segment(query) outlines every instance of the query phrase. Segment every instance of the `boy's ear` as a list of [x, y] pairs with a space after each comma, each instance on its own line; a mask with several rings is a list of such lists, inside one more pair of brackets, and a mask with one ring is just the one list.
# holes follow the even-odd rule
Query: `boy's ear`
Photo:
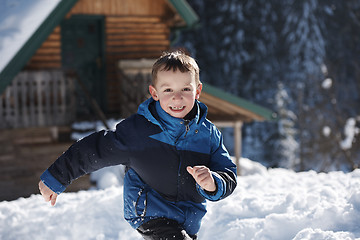
[[202, 89], [202, 83], [199, 83], [197, 87], [196, 92], [195, 99], [199, 99]]
[[157, 92], [154, 86], [150, 85], [149, 86], [149, 92], [152, 97], [155, 101], [158, 101], [158, 97]]

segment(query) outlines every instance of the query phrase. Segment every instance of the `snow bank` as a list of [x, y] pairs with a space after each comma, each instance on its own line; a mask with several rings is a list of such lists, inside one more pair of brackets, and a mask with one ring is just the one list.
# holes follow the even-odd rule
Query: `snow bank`
[[[283, 169], [275, 169], [267, 170], [262, 166], [247, 159], [241, 159], [242, 171], [243, 175], [238, 178], [238, 186], [233, 195], [224, 200], [214, 203], [208, 202], [208, 213], [205, 217], [199, 235], [199, 240], [226, 239], [224, 240], [253, 239], [280, 240], [317, 240], [322, 239], [339, 240], [360, 238], [359, 218], [360, 214], [360, 170], [356, 170], [350, 173], [337, 172], [323, 173], [318, 174], [313, 171], [298, 173]], [[143, 239], [123, 219], [122, 187], [115, 186], [101, 190], [92, 190], [75, 193], [65, 193], [59, 196], [57, 205], [53, 207], [43, 201], [41, 195], [34, 195], [26, 199], [22, 198], [10, 202], [4, 201], [0, 203], [0, 239], [12, 240], [19, 239], [52, 239], [56, 240], [71, 239], [111, 239], [132, 240]]]
[[360, 236], [359, 219], [360, 169], [351, 173], [333, 172], [327, 174], [311, 172], [297, 173], [282, 169], [273, 169], [262, 175], [250, 175], [238, 178], [238, 187], [233, 195], [219, 204], [215, 203], [209, 203], [209, 211], [204, 220], [204, 225], [202, 229], [202, 239], [281, 239], [285, 240], [292, 239], [311, 239], [315, 240], [324, 239], [353, 239]]

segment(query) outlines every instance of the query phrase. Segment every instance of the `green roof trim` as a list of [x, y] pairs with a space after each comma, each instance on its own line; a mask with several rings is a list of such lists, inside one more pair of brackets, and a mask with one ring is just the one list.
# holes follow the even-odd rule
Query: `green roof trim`
[[177, 10], [180, 15], [184, 20], [185, 21], [188, 28], [194, 27], [199, 22], [199, 18], [198, 16], [188, 3], [186, 0], [168, 0], [173, 7]]
[[0, 73], [0, 94], [2, 94], [5, 89], [11, 82], [16, 75], [26, 64], [36, 51], [46, 39], [53, 30], [56, 27], [75, 4], [79, 0], [63, 0], [59, 2], [59, 3], [48, 16], [39, 27], [27, 41], [6, 66]]
[[214, 96], [238, 106], [246, 109], [262, 117], [266, 120], [276, 120], [277, 118], [277, 114], [269, 109], [268, 109], [257, 104], [255, 104], [244, 99], [236, 96], [232, 94], [225, 92], [225, 91], [210, 85], [206, 84], [203, 83], [203, 86], [202, 91]]

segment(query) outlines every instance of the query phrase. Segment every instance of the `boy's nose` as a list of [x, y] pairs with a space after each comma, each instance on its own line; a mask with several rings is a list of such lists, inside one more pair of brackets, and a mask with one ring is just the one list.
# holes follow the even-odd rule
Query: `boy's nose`
[[175, 100], [180, 99], [182, 99], [182, 94], [179, 92], [175, 92], [173, 96], [174, 101]]

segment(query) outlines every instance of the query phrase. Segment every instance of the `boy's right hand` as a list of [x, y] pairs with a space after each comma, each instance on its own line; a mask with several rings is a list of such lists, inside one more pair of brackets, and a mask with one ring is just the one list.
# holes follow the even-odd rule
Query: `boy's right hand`
[[49, 188], [41, 181], [39, 183], [39, 188], [40, 192], [42, 195], [45, 201], [47, 202], [51, 201], [51, 205], [53, 206], [55, 205], [58, 194], [57, 194], [54, 192]]

